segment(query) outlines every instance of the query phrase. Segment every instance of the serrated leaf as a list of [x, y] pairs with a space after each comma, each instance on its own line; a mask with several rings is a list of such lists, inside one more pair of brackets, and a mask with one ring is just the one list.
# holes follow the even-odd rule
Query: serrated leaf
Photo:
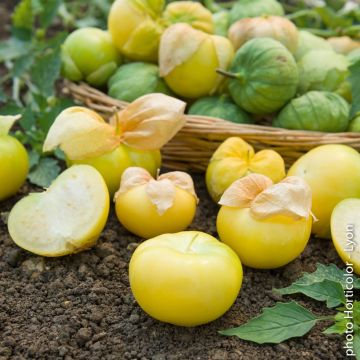
[[61, 170], [57, 160], [50, 158], [42, 158], [39, 162], [29, 174], [28, 178], [31, 183], [38, 186], [43, 187], [48, 187], [55, 178], [57, 177]]
[[28, 150], [29, 160], [29, 167], [31, 170], [34, 166], [39, 164], [40, 158], [40, 154], [38, 152], [31, 150], [29, 152]]
[[35, 124], [35, 118], [34, 113], [30, 107], [26, 107], [28, 108], [23, 109], [22, 113], [22, 117], [19, 123], [24, 130], [26, 131], [31, 129]]
[[350, 118], [354, 118], [356, 114], [360, 112], [360, 60], [359, 60], [355, 63], [349, 68], [350, 72], [349, 80], [351, 84], [352, 98], [352, 104], [350, 112]]
[[12, 18], [12, 22], [13, 26], [17, 28], [21, 28], [31, 30], [33, 26], [34, 19], [32, 5], [32, 0], [22, 0], [16, 7], [13, 13]]
[[282, 289], [274, 289], [275, 293], [282, 295], [301, 293], [309, 297], [318, 301], [326, 301], [328, 307], [331, 308], [345, 303], [345, 298], [344, 291], [342, 285], [338, 282], [333, 281], [329, 280], [323, 280], [323, 281], [305, 285], [293, 284], [286, 288]]
[[61, 61], [60, 56], [60, 49], [55, 50], [51, 51], [35, 60], [34, 67], [31, 68], [31, 75], [34, 85], [38, 88], [40, 92], [43, 96], [48, 97], [54, 94], [54, 87], [55, 81], [59, 78], [60, 74]]
[[220, 334], [230, 336], [236, 336], [244, 340], [255, 342], [259, 344], [268, 343], [279, 343], [290, 338], [302, 336], [311, 330], [318, 320], [316, 316], [296, 302], [291, 302], [289, 303], [277, 303], [273, 308], [264, 308], [262, 314], [252, 319], [245, 324], [236, 328], [220, 331]]
[[[326, 265], [318, 263], [317, 268], [314, 272], [310, 273], [303, 273], [302, 277], [297, 280], [290, 286], [282, 289], [274, 289], [275, 292], [281, 291], [282, 295], [286, 293], [286, 291], [291, 291], [292, 286], [305, 286], [320, 282], [327, 280], [338, 282], [342, 285], [343, 289], [346, 289], [346, 276], [344, 276], [345, 272], [333, 264]], [[360, 289], [360, 279], [354, 276], [354, 289]]]

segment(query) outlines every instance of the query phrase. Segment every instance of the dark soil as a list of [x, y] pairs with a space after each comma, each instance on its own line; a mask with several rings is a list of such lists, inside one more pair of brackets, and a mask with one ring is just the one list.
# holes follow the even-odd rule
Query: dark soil
[[[312, 239], [301, 257], [282, 269], [274, 271], [257, 271], [245, 268], [242, 290], [234, 306], [221, 318], [210, 324], [195, 328], [183, 328], [161, 323], [149, 317], [138, 307], [130, 291], [128, 279], [128, 265], [130, 257], [140, 240], [123, 229], [112, 211], [107, 225], [97, 245], [93, 249], [71, 256], [55, 259], [49, 259], [36, 256], [18, 248], [9, 237], [6, 226], [6, 214], [17, 200], [33, 189], [26, 185], [18, 196], [1, 204], [0, 237], [0, 359], [31, 359], [150, 359], [154, 360], [203, 359], [221, 360], [226, 359], [249, 359], [253, 360], [268, 359], [343, 359], [342, 340], [339, 336], [325, 336], [321, 332], [326, 324], [317, 327], [303, 338], [288, 341], [283, 344], [271, 346], [259, 346], [234, 338], [219, 336], [218, 330], [239, 325], [259, 313], [264, 306], [273, 306], [278, 298], [271, 294], [271, 288], [287, 286], [304, 271], [313, 271], [317, 262], [341, 264], [330, 241]], [[216, 235], [215, 224], [217, 209], [207, 195], [202, 177], [196, 174], [195, 179], [198, 194], [201, 200], [196, 219], [191, 228]], [[328, 314], [323, 305], [297, 296], [299, 302], [308, 306], [317, 314]]]

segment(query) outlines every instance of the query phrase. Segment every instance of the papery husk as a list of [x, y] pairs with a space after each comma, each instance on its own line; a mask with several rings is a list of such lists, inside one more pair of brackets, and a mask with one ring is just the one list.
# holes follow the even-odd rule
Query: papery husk
[[76, 106], [68, 108], [60, 113], [55, 120], [48, 133], [43, 145], [43, 152], [53, 151], [58, 145], [71, 160], [80, 160], [101, 155], [116, 148], [120, 143], [120, 136], [116, 134], [116, 128], [108, 124], [95, 112], [86, 108]]
[[290, 176], [278, 183], [266, 189], [254, 199], [251, 205], [251, 212], [254, 217], [259, 219], [263, 219], [277, 215], [287, 216], [297, 220], [301, 218], [307, 218], [311, 215], [312, 195], [310, 186], [302, 178], [294, 176]]
[[295, 220], [303, 218], [308, 218], [311, 214], [312, 195], [310, 187], [302, 178], [294, 176], [289, 177], [276, 184], [272, 184], [271, 180], [265, 176], [256, 174], [252, 174], [234, 182], [224, 193], [219, 204], [231, 207], [249, 208], [251, 215], [255, 218], [260, 220], [265, 219], [279, 215], [289, 217]]
[[14, 123], [22, 117], [23, 116], [19, 114], [17, 115], [0, 115], [0, 135], [7, 135], [14, 124]]
[[172, 171], [174, 172], [170, 172], [160, 175], [158, 178], [158, 180], [168, 179], [169, 180], [176, 186], [192, 194], [197, 201], [198, 203], [198, 199], [195, 190], [193, 181], [191, 176], [188, 174], [184, 172], [178, 171]]
[[166, 29], [161, 38], [159, 52], [159, 64], [160, 76], [164, 77], [171, 73], [176, 67], [182, 64], [192, 57], [209, 35], [193, 28], [189, 25], [184, 23], [179, 23], [173, 25]]
[[102, 155], [113, 150], [122, 143], [140, 150], [158, 150], [174, 136], [185, 123], [184, 111], [186, 104], [180, 100], [161, 94], [150, 94], [139, 98], [118, 113], [110, 124], [106, 123], [96, 112], [82, 107], [71, 107], [63, 111], [55, 120], [48, 133], [43, 146], [43, 152], [51, 151], [59, 146], [71, 160], [82, 160]]
[[121, 134], [121, 141], [127, 145], [142, 150], [155, 150], [159, 149], [165, 144], [184, 126], [185, 122], [184, 114], [186, 103], [175, 98], [159, 93], [155, 93], [142, 96], [133, 102], [115, 116], [116, 126], [119, 130]]
[[176, 171], [163, 174], [156, 179], [153, 178], [147, 170], [139, 167], [129, 167], [124, 172], [122, 176], [119, 190], [114, 197], [114, 201], [116, 201], [120, 195], [125, 193], [133, 188], [144, 185], [146, 185], [145, 191], [152, 204], [156, 206], [157, 211], [159, 215], [163, 215], [166, 211], [172, 207], [174, 203], [176, 192], [176, 188], [182, 189], [190, 193], [198, 201], [191, 176], [183, 172]]
[[110, 10], [108, 20], [108, 28], [118, 49], [127, 57], [133, 60], [152, 61], [157, 61], [158, 47], [163, 27], [160, 23], [160, 19], [164, 5], [164, 0], [116, 0], [113, 4]]
[[280, 42], [291, 51], [289, 52], [295, 53], [298, 46], [299, 33], [295, 25], [289, 20], [283, 17], [277, 16], [262, 16], [264, 17], [246, 18], [239, 20], [232, 25], [229, 30], [228, 36], [233, 45], [235, 50], [241, 47], [245, 42], [254, 38], [263, 37], [272, 38]]
[[259, 174], [251, 174], [235, 181], [224, 193], [220, 199], [219, 204], [231, 207], [239, 207], [243, 208], [250, 207], [255, 198], [262, 192], [266, 189], [270, 187], [273, 183], [271, 179], [263, 175]]
[[334, 51], [338, 53], [346, 55], [350, 53], [352, 51], [360, 48], [360, 43], [359, 41], [355, 41], [349, 37], [347, 36], [343, 36], [339, 37], [331, 37], [326, 40], [330, 44]]
[[172, 24], [179, 23], [187, 23], [194, 28], [211, 34], [214, 32], [214, 28], [212, 16], [212, 13], [201, 4], [197, 2], [189, 1], [176, 1], [168, 4], [163, 14], [163, 17], [166, 23]]

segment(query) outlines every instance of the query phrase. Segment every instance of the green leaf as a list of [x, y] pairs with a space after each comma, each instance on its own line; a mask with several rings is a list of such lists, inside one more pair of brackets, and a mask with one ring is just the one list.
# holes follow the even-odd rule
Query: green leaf
[[0, 104], [1, 102], [5, 103], [6, 102], [8, 98], [3, 88], [2, 87], [1, 85], [0, 88]]
[[326, 301], [328, 307], [334, 307], [345, 303], [345, 298], [344, 291], [342, 285], [338, 282], [333, 281], [329, 280], [322, 280], [324, 281], [304, 285], [300, 285], [295, 283], [286, 288], [280, 289], [274, 289], [274, 292], [281, 295], [286, 295], [290, 294], [301, 293], [313, 299], [320, 301]]
[[344, 320], [336, 322], [325, 330], [324, 329], [323, 333], [328, 335], [331, 334], [341, 334], [345, 333], [346, 329], [346, 325], [348, 320], [344, 319]]
[[53, 95], [55, 91], [54, 87], [55, 81], [59, 78], [60, 74], [61, 61], [60, 56], [60, 49], [50, 51], [36, 60], [33, 67], [31, 69], [31, 74], [32, 80], [34, 84], [38, 89], [43, 96], [47, 97]]
[[20, 57], [23, 56], [28, 53], [30, 46], [31, 45], [27, 42], [21, 41], [17, 39], [13, 38], [10, 38], [9, 40], [1, 42], [0, 45], [0, 63], [6, 61], [15, 59]]
[[24, 130], [26, 131], [31, 129], [35, 124], [35, 118], [34, 113], [30, 107], [27, 107], [21, 112], [22, 116], [19, 122], [19, 123]]
[[350, 119], [354, 118], [356, 114], [360, 112], [360, 60], [359, 60], [351, 66], [349, 67], [350, 73], [349, 80], [351, 84], [352, 94], [352, 104], [350, 112]]
[[277, 303], [273, 308], [264, 308], [262, 314], [252, 319], [245, 324], [236, 328], [220, 331], [220, 334], [230, 336], [236, 336], [244, 340], [255, 342], [259, 344], [268, 343], [279, 343], [290, 338], [302, 336], [311, 330], [318, 320], [312, 313], [294, 301], [289, 303]]
[[[292, 291], [291, 288], [299, 286], [306, 286], [326, 280], [337, 282], [341, 284], [344, 290], [346, 287], [346, 276], [344, 276], [345, 272], [334, 264], [325, 265], [318, 263], [317, 268], [314, 272], [310, 273], [303, 273], [302, 277], [297, 280], [290, 286], [282, 289], [273, 289], [276, 293], [285, 294], [290, 294], [298, 292], [286, 292], [288, 291]], [[354, 289], [360, 289], [360, 279], [354, 276]]]
[[56, 16], [58, 12], [60, 6], [62, 5], [63, 1], [61, 0], [41, 0], [43, 10], [40, 15], [40, 23], [41, 27], [45, 28], [49, 27]]
[[37, 152], [33, 150], [31, 150], [28, 152], [29, 158], [29, 166], [31, 170], [34, 166], [39, 164], [40, 158], [40, 154]]
[[18, 58], [17, 58], [14, 64], [12, 71], [12, 76], [15, 77], [21, 77], [25, 72], [29, 70], [32, 65], [34, 60], [34, 56], [31, 54], [27, 54]]
[[60, 172], [60, 167], [57, 160], [50, 158], [42, 158], [39, 162], [29, 174], [28, 178], [31, 183], [38, 186], [43, 187], [48, 187], [51, 183], [58, 175]]
[[356, 355], [356, 359], [359, 360], [360, 360], [360, 331], [356, 331], [354, 335], [354, 352]]
[[13, 26], [17, 28], [21, 28], [31, 30], [33, 26], [34, 20], [34, 18], [32, 6], [32, 0], [22, 0], [16, 7], [13, 13], [12, 18], [12, 22]]

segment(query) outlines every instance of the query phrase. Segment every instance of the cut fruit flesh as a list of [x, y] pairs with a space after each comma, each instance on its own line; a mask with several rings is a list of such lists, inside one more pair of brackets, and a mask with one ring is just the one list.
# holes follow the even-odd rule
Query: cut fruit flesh
[[352, 264], [354, 271], [358, 274], [360, 274], [360, 199], [352, 198], [341, 201], [334, 209], [331, 218], [331, 234], [334, 245], [339, 255], [344, 262]]
[[64, 171], [51, 185], [44, 193], [32, 193], [18, 202], [9, 214], [8, 227], [10, 235], [17, 245], [29, 251], [40, 255], [52, 257], [74, 253], [94, 245], [106, 222], [109, 210], [109, 195], [106, 184], [99, 172], [89, 165], [76, 165]]

